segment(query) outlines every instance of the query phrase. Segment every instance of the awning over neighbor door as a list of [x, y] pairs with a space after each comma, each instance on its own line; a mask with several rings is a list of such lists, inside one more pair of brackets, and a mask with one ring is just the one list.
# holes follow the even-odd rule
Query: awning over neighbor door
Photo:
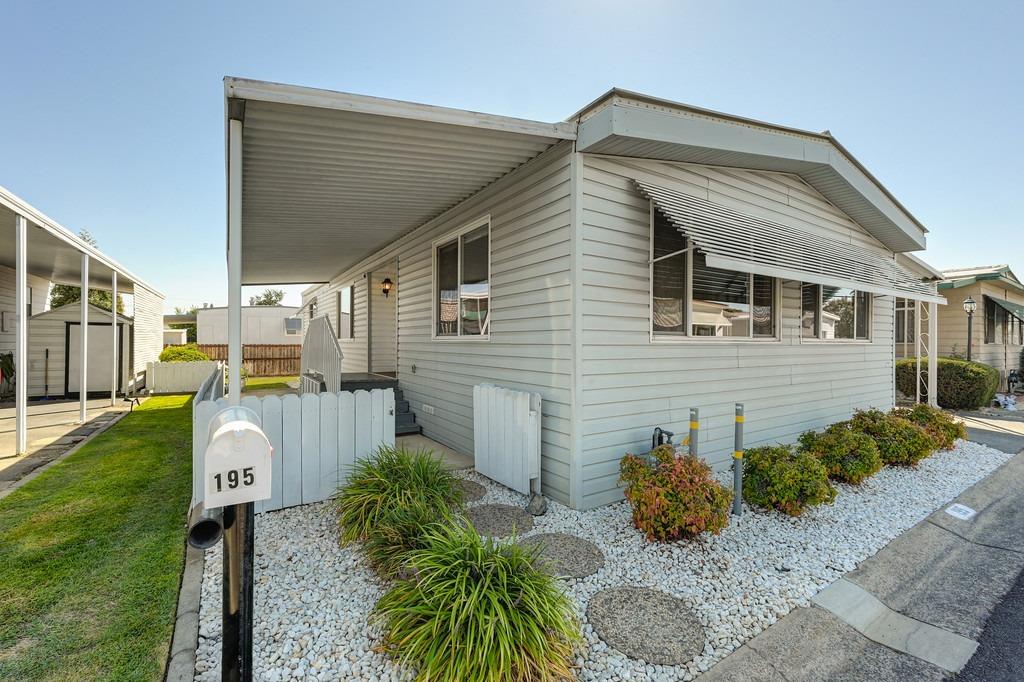
[[726, 206], [695, 197], [670, 188], [634, 180], [639, 190], [704, 254], [710, 267], [746, 272], [825, 285], [856, 289], [884, 295], [893, 295], [912, 299], [945, 303], [945, 299], [936, 294], [934, 283], [926, 282], [888, 256], [807, 231], [796, 226], [782, 224], [736, 211]]
[[997, 299], [989, 296], [987, 298], [1012, 315], [1023, 321], [1024, 319], [1024, 305], [1020, 305], [1009, 301]]

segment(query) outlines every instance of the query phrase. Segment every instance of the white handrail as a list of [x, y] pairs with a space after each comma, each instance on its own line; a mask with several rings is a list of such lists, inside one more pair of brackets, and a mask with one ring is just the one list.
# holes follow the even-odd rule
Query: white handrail
[[301, 357], [301, 371], [300, 392], [305, 393], [309, 392], [318, 393], [322, 390], [334, 393], [340, 390], [343, 354], [329, 319], [325, 314], [310, 320], [303, 342]]

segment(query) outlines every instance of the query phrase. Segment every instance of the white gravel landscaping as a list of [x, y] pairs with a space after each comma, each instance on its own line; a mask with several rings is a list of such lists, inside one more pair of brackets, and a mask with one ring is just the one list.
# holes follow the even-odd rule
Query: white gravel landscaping
[[[718, 536], [706, 536], [702, 541], [661, 544], [648, 542], [631, 524], [629, 506], [624, 502], [587, 512], [576, 512], [554, 502], [526, 536], [554, 532], [574, 534], [596, 543], [605, 555], [604, 566], [595, 574], [565, 583], [583, 618], [588, 600], [601, 589], [626, 585], [649, 586], [685, 600], [706, 630], [705, 651], [685, 666], [655, 666], [625, 657], [599, 641], [588, 624], [583, 625], [587, 645], [578, 660], [581, 680], [690, 680], [797, 606], [806, 605], [813, 595], [1012, 457], [979, 444], [960, 441], [953, 450], [932, 455], [915, 469], [886, 468], [860, 486], [840, 485], [836, 503], [811, 509], [798, 519], [748, 508]], [[261, 514], [257, 518], [255, 667], [260, 680], [396, 680], [410, 677], [373, 649], [379, 644], [379, 629], [367, 625], [367, 617], [385, 587], [363, 563], [356, 548], [338, 548], [336, 523], [329, 503]], [[220, 547], [207, 553], [203, 586], [196, 680], [219, 680]], [[485, 485], [488, 491], [480, 503], [526, 504], [523, 497], [470, 471], [460, 474]]]

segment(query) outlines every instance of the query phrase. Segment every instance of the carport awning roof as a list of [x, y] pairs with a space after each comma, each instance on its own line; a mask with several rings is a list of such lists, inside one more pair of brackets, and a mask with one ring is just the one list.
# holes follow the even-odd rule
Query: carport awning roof
[[888, 256], [809, 232], [796, 226], [782, 224], [736, 211], [728, 207], [669, 188], [635, 180], [638, 189], [657, 206], [677, 229], [689, 238], [706, 257], [708, 266], [825, 285], [856, 289], [881, 294], [945, 303], [945, 299], [937, 295], [933, 283], [925, 282]]
[[28, 223], [27, 258], [27, 273], [58, 283], [77, 285], [81, 284], [81, 253], [88, 253], [90, 257], [89, 273], [90, 287], [103, 290], [110, 290], [113, 271], [118, 273], [118, 290], [126, 294], [133, 294], [136, 286], [140, 286], [162, 297], [161, 293], [106, 255], [5, 188], [0, 185], [0, 264], [15, 269], [15, 215], [23, 215]]
[[408, 232], [425, 223], [562, 140], [575, 138], [575, 123], [547, 123], [322, 90], [227, 77], [224, 85], [230, 117], [242, 117], [242, 284], [322, 283]]

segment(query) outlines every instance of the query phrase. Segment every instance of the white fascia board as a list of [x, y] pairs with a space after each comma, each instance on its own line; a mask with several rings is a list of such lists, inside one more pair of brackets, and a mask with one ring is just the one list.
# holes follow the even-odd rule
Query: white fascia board
[[229, 77], [224, 79], [226, 97], [248, 100], [322, 108], [401, 118], [559, 139], [576, 140], [576, 124], [572, 122], [549, 123], [482, 113], [478, 112], [312, 88]]
[[4, 187], [0, 185], [0, 202], [17, 214], [21, 215], [29, 221], [80, 252], [88, 253], [89, 257], [101, 263], [111, 270], [117, 272], [119, 278], [123, 278], [131, 282], [133, 286], [141, 286], [160, 298], [165, 298], [164, 294], [135, 275], [72, 232], [38, 210]]
[[619, 104], [611, 103], [579, 125], [577, 151], [585, 152], [610, 136], [660, 142], [750, 155], [765, 161], [769, 169], [773, 159], [783, 163], [778, 170], [792, 173], [793, 164], [804, 164], [807, 169], [825, 166], [832, 168], [849, 186], [873, 206], [921, 249], [926, 248], [925, 230], [906, 210], [899, 206], [879, 184], [848, 157], [844, 150], [829, 137], [819, 137], [800, 133], [770, 130], [754, 125], [714, 119], [704, 115], [678, 114]]

